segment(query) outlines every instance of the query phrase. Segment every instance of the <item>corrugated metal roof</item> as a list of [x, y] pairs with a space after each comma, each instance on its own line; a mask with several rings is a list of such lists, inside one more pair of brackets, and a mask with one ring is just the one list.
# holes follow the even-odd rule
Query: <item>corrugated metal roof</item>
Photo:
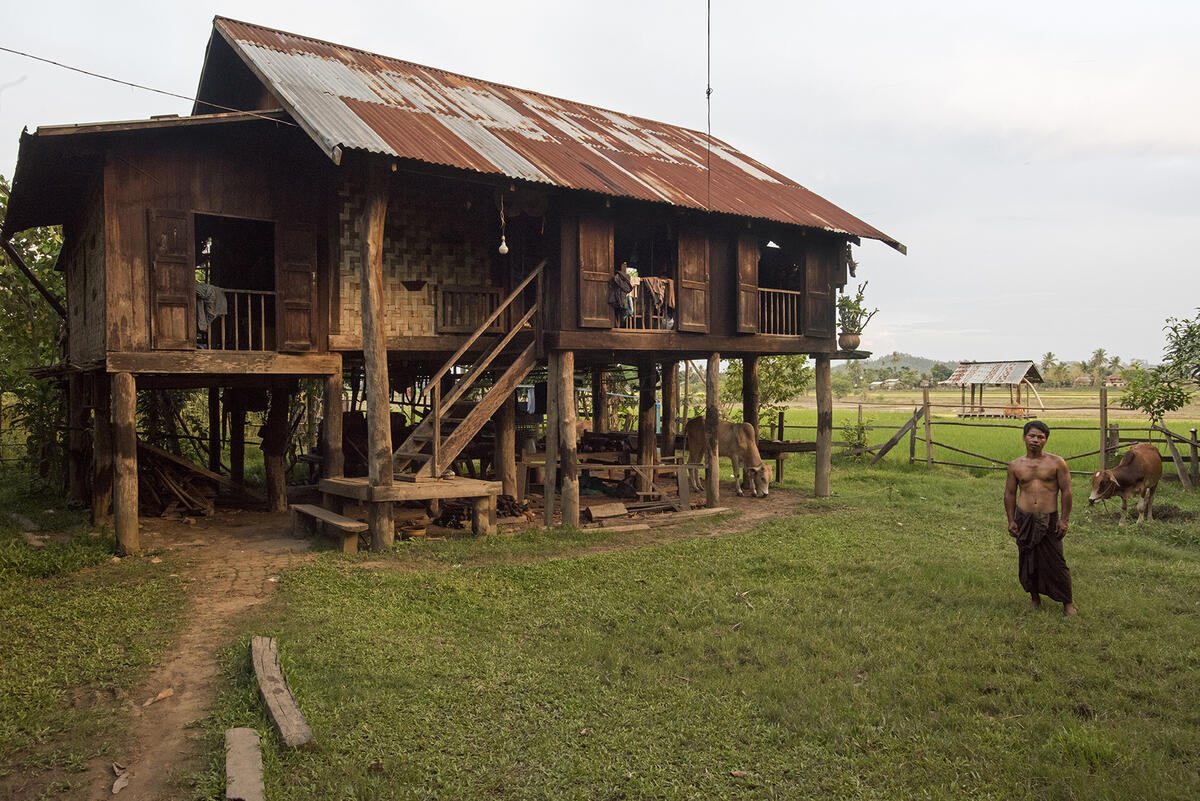
[[904, 252], [898, 241], [719, 140], [696, 131], [497, 84], [217, 16], [213, 28], [282, 101], [293, 116], [331, 157], [341, 150], [353, 149], [575, 189], [704, 209], [709, 196], [708, 149], [711, 143], [711, 211], [772, 220], [883, 241]]
[[952, 375], [942, 384], [967, 385], [973, 384], [1000, 385], [1019, 384], [1023, 379], [1033, 383], [1042, 383], [1043, 379], [1033, 361], [1013, 361], [1009, 362], [961, 362]]

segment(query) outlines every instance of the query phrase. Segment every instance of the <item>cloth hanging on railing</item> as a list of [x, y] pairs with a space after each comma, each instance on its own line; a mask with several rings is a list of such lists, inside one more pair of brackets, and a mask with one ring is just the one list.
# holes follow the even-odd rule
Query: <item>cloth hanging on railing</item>
[[224, 291], [220, 287], [203, 283], [196, 283], [195, 290], [197, 307], [196, 322], [198, 331], [203, 332], [208, 331], [213, 321], [218, 317], [225, 315], [229, 309]]
[[675, 307], [675, 301], [673, 281], [669, 279], [652, 276], [644, 276], [641, 282], [650, 295], [656, 314], [663, 314], [664, 310], [672, 312]]
[[608, 304], [615, 310], [619, 317], [632, 316], [633, 311], [631, 294], [633, 290], [633, 285], [630, 278], [623, 269], [619, 269], [610, 279], [607, 300]]

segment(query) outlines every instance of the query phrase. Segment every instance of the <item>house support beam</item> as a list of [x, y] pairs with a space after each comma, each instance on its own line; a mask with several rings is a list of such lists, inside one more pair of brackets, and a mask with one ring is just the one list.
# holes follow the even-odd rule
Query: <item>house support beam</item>
[[106, 372], [95, 373], [93, 380], [93, 472], [91, 509], [93, 525], [113, 525], [114, 454], [113, 450], [114, 444], [111, 411], [110, 377]]
[[830, 357], [824, 355], [816, 356], [815, 374], [817, 413], [816, 459], [814, 493], [817, 497], [828, 497], [831, 493], [830, 485], [832, 446], [833, 412]]
[[502, 483], [502, 493], [515, 498], [517, 494], [516, 467], [516, 395], [510, 394], [501, 405], [495, 418], [495, 433], [493, 462], [495, 466], [497, 479]]
[[209, 471], [216, 472], [221, 472], [221, 422], [222, 418], [220, 400], [221, 391], [219, 387], [213, 387], [208, 389], [208, 431]]
[[73, 373], [68, 376], [68, 464], [67, 477], [69, 501], [74, 505], [81, 506], [88, 503], [87, 490], [87, 471], [86, 434], [89, 422], [90, 408], [85, 396], [89, 376], [79, 373]]
[[119, 553], [125, 555], [137, 553], [140, 549], [140, 539], [138, 527], [138, 483], [136, 409], [137, 390], [135, 377], [129, 373], [116, 373], [111, 377], [114, 453], [114, 519]]
[[719, 420], [718, 401], [718, 387], [720, 356], [716, 351], [708, 355], [706, 374], [705, 401], [706, 408], [705, 421], [706, 441], [705, 456], [706, 476], [705, 489], [707, 506], [714, 509], [719, 503], [719, 476], [718, 427]]
[[227, 396], [226, 408], [229, 414], [230, 479], [236, 484], [241, 485], [245, 483], [245, 446], [246, 410], [240, 398], [236, 399]]
[[[387, 174], [369, 166], [364, 171], [366, 182], [366, 200], [363, 215], [363, 271], [361, 287], [363, 357], [365, 372], [365, 399], [368, 434], [368, 469], [369, 483], [372, 488], [390, 486], [394, 482], [390, 422], [390, 392], [386, 346], [386, 325], [384, 308], [383, 259], [383, 239], [388, 197]], [[372, 550], [377, 551], [391, 547], [395, 538], [391, 502], [371, 503], [368, 521], [370, 528]]]
[[287, 510], [285, 460], [289, 431], [289, 416], [290, 394], [284, 387], [272, 387], [266, 422], [261, 435], [261, 449], [263, 453], [268, 512], [282, 512]]
[[[743, 359], [742, 408], [744, 421], [749, 423], [754, 427], [757, 438], [759, 427], [759, 383], [758, 356], [748, 356]], [[781, 434], [779, 439], [784, 439]]]
[[578, 528], [580, 520], [579, 474], [576, 438], [577, 434], [574, 383], [574, 351], [561, 351], [558, 356], [558, 374], [551, 377], [558, 385], [559, 417], [559, 457], [561, 480], [562, 524]]
[[[656, 406], [657, 374], [655, 362], [647, 360], [638, 361], [638, 391], [639, 403], [638, 426], [638, 463], [645, 465], [655, 464], [657, 460]], [[651, 476], [648, 471], [641, 471], [638, 478], [639, 490], [646, 491], [650, 490]]]
[[607, 375], [603, 367], [594, 367], [591, 374], [593, 423], [592, 430], [596, 433], [606, 433], [608, 428]]
[[544, 499], [544, 526], [549, 527], [554, 524], [555, 494], [557, 485], [559, 450], [560, 406], [559, 391], [561, 383], [558, 379], [561, 363], [561, 351], [552, 350], [547, 355], [547, 391], [545, 433], [545, 470], [543, 495]]
[[337, 373], [329, 376], [325, 379], [323, 399], [324, 412], [321, 433], [322, 475], [326, 478], [339, 478], [344, 476], [343, 428], [343, 404], [344, 382], [343, 374], [339, 368]]
[[679, 403], [678, 374], [678, 361], [664, 361], [661, 365], [661, 424], [662, 432], [661, 453], [663, 457], [674, 456], [676, 439], [678, 432], [677, 411]]

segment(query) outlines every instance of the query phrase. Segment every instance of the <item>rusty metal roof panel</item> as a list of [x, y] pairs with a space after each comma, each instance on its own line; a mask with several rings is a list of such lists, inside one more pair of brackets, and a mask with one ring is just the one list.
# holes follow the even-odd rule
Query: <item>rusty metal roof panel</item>
[[1010, 362], [962, 362], [947, 380], [941, 383], [953, 385], [983, 384], [988, 385], [1014, 385], [1026, 380], [1032, 383], [1042, 383], [1043, 379], [1033, 361], [1012, 361]]
[[284, 103], [300, 125], [334, 158], [339, 150], [354, 149], [563, 187], [776, 221], [880, 240], [904, 251], [899, 242], [722, 141], [685, 128], [463, 76], [309, 38], [218, 17], [213, 27]]

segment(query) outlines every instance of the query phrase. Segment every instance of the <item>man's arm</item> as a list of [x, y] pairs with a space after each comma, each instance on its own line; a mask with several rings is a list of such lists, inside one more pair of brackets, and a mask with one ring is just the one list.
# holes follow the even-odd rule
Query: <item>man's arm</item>
[[1017, 492], [1017, 479], [1012, 464], [1010, 463], [1007, 470], [1007, 476], [1004, 494], [1004, 504], [1008, 522], [1008, 531], [1010, 535], [1015, 537], [1017, 534], [1017, 525], [1014, 517], [1016, 508]]
[[1068, 529], [1073, 499], [1072, 500], [1071, 478], [1069, 468], [1065, 460], [1059, 457], [1057, 470], [1058, 488], [1061, 494], [1061, 512], [1057, 527], [1059, 535], [1065, 535]]

